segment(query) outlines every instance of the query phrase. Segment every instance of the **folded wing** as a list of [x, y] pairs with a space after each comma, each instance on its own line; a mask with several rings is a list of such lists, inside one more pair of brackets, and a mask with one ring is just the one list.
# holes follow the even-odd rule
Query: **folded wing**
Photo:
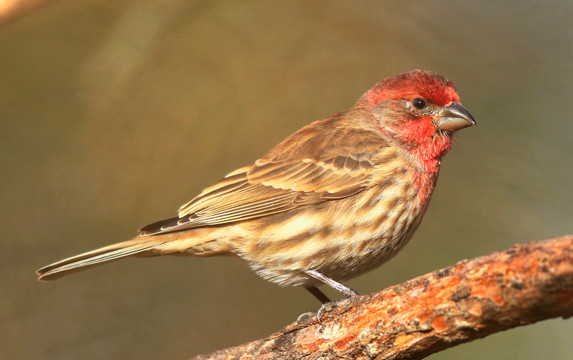
[[[321, 140], [308, 134], [306, 141], [299, 141], [295, 150], [288, 153], [293, 155], [285, 158], [285, 151], [272, 150], [267, 156], [246, 167], [241, 168], [229, 174], [218, 183], [206, 189], [195, 198], [179, 209], [179, 216], [154, 223], [140, 229], [141, 235], [151, 235], [188, 229], [205, 226], [218, 226], [288, 211], [299, 207], [347, 197], [358, 193], [368, 187], [372, 180], [372, 173], [374, 165], [372, 161], [373, 154], [387, 146], [386, 142], [374, 133], [364, 131], [345, 139], [331, 138], [332, 143], [315, 152], [314, 156], [300, 156], [300, 148]], [[277, 146], [290, 147], [289, 138]], [[352, 140], [361, 142], [362, 147], [356, 147]], [[281, 154], [280, 158], [271, 156], [274, 152]]]

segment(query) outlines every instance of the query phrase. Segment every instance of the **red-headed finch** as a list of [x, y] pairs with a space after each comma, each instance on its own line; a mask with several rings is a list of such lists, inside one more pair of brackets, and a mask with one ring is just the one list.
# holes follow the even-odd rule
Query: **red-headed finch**
[[260, 277], [283, 286], [289, 285], [305, 287], [323, 303], [330, 300], [316, 287], [324, 283], [350, 297], [358, 293], [337, 281], [351, 278], [378, 267], [403, 248], [418, 227], [427, 208], [437, 180], [442, 157], [451, 149], [454, 131], [476, 124], [473, 116], [462, 106], [454, 85], [442, 76], [428, 71], [414, 70], [385, 79], [361, 96], [351, 109], [312, 123], [287, 138], [254, 163], [232, 172], [179, 209], [178, 216], [144, 226], [136, 238], [65, 259], [37, 270], [40, 280], [52, 280], [76, 271], [131, 256], [141, 257], [163, 255], [210, 256], [232, 254], [242, 258]]

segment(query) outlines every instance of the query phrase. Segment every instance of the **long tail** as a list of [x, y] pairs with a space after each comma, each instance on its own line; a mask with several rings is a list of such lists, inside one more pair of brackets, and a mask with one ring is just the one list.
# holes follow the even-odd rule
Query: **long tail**
[[158, 243], [153, 237], [142, 237], [118, 243], [77, 255], [57, 262], [44, 267], [36, 271], [39, 279], [45, 281], [54, 280], [66, 275], [117, 260], [130, 256], [140, 254], [147, 251], [150, 251], [157, 247]]
[[146, 235], [139, 236], [134, 239], [114, 244], [84, 253], [65, 259], [44, 267], [36, 271], [40, 281], [54, 280], [66, 275], [127, 257], [132, 256], [142, 257], [162, 255], [177, 255], [198, 256], [203, 257], [227, 254], [231, 252], [228, 241], [219, 241], [227, 238], [227, 228], [198, 228], [185, 231], [173, 232], [164, 234]]

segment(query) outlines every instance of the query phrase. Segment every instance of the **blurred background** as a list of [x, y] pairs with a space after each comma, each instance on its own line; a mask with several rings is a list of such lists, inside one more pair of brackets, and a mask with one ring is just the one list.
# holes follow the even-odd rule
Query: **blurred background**
[[[301, 288], [280, 288], [258, 278], [246, 265], [233, 258], [179, 258], [129, 259], [49, 283], [38, 283], [34, 270], [56, 260], [135, 236], [138, 227], [175, 214], [178, 207], [229, 172], [260, 157], [283, 138], [308, 123], [347, 108], [378, 80], [415, 67], [440, 72], [456, 84], [463, 101], [480, 125], [460, 132], [453, 151], [446, 157], [429, 212], [411, 243], [385, 266], [347, 283], [362, 293], [370, 293], [461, 260], [508, 248], [512, 244], [572, 233], [573, 123], [573, 1], [550, 2], [450, 1], [225, 1], [153, 0], [125, 1], [78, 0], [49, 3], [0, 28], [0, 215], [2, 222], [0, 261], [0, 359], [180, 359], [261, 338], [295, 320], [300, 313], [317, 310], [319, 303]], [[557, 319], [501, 333], [433, 355], [430, 359], [571, 359], [573, 321]]]

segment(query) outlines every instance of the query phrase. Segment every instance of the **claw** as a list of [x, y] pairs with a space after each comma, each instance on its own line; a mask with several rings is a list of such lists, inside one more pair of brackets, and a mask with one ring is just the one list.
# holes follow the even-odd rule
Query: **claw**
[[317, 321], [321, 326], [322, 324], [322, 323], [321, 319], [325, 312], [331, 311], [333, 307], [333, 303], [323, 303], [317, 312], [316, 315]]

